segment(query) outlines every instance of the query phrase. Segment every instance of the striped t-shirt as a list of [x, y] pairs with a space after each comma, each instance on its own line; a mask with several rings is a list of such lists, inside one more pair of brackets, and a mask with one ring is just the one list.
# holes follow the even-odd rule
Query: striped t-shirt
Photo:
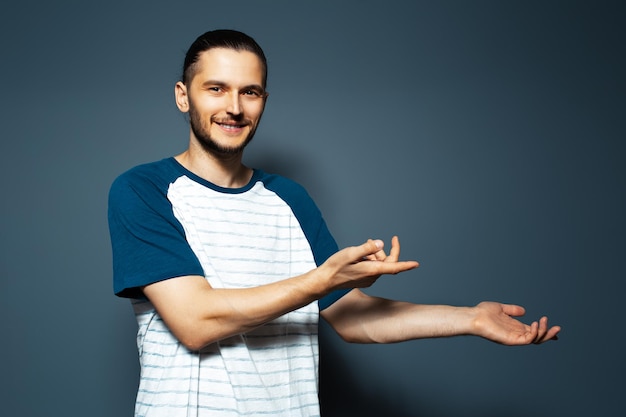
[[219, 187], [189, 172], [172, 157], [131, 169], [116, 179], [109, 194], [109, 222], [113, 252], [114, 290], [117, 295], [131, 298], [138, 323], [137, 339], [141, 368], [140, 382], [134, 415], [143, 417], [212, 416], [319, 416], [318, 391], [318, 367], [319, 357], [317, 336], [319, 312], [345, 293], [339, 291], [251, 331], [216, 342], [199, 351], [189, 351], [170, 332], [151, 304], [138, 289], [142, 286], [177, 276], [203, 275], [214, 288], [241, 288], [257, 286], [303, 274], [323, 262], [338, 249], [315, 204], [302, 187], [286, 178], [255, 170], [252, 179], [245, 187], [234, 189]]

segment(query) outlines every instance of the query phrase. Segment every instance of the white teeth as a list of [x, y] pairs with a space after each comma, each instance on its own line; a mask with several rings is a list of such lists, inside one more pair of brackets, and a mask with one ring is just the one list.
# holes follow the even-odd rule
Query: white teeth
[[238, 125], [234, 125], [220, 124], [221, 127], [225, 129], [237, 129], [242, 127]]

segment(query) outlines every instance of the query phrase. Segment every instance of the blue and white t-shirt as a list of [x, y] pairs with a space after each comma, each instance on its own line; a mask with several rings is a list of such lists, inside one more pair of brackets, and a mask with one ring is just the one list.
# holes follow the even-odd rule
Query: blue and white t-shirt
[[114, 180], [109, 197], [109, 222], [113, 252], [114, 292], [119, 296], [131, 298], [139, 326], [137, 339], [141, 368], [135, 415], [144, 417], [211, 416], [319, 416], [318, 391], [318, 327], [319, 310], [325, 308], [346, 292], [337, 292], [283, 316], [252, 331], [216, 342], [199, 351], [189, 351], [173, 336], [140, 289], [144, 285], [179, 276], [202, 275], [215, 288], [241, 288], [257, 286], [303, 274], [318, 266], [338, 249], [316, 205], [302, 187], [286, 178], [255, 170], [251, 180], [245, 187], [233, 189], [219, 187], [193, 174], [171, 157], [163, 160], [131, 169]]

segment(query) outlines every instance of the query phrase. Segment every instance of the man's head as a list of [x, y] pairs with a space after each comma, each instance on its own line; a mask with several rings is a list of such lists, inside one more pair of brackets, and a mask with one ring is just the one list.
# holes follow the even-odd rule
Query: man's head
[[246, 51], [254, 53], [259, 59], [263, 66], [263, 87], [266, 88], [267, 76], [267, 63], [266, 58], [262, 49], [253, 38], [239, 31], [222, 29], [220, 30], [209, 31], [199, 36], [192, 44], [187, 51], [184, 62], [181, 80], [186, 86], [192, 80], [197, 70], [197, 63], [200, 55], [204, 52], [214, 48], [219, 48], [232, 49], [238, 51]]
[[263, 112], [267, 95], [265, 89], [267, 74], [267, 64], [262, 50], [252, 38], [240, 32], [229, 30], [218, 30], [203, 34], [191, 45], [185, 59], [182, 80], [177, 82], [175, 90], [177, 107], [183, 112], [189, 113], [191, 132], [191, 146], [197, 146], [214, 155], [240, 155], [245, 147], [252, 139]]

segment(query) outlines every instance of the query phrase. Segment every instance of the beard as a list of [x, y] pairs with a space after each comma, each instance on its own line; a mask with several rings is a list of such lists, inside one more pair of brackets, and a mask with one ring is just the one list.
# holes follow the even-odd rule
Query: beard
[[[212, 138], [208, 128], [204, 124], [202, 118], [192, 105], [189, 109], [189, 119], [191, 130], [204, 150], [210, 153], [225, 156], [229, 156], [241, 154], [245, 148], [250, 142], [254, 136], [256, 128], [253, 128], [241, 144], [234, 146], [226, 146], [219, 143], [213, 138]], [[231, 119], [237, 122], [241, 122], [244, 119], [240, 117]]]

